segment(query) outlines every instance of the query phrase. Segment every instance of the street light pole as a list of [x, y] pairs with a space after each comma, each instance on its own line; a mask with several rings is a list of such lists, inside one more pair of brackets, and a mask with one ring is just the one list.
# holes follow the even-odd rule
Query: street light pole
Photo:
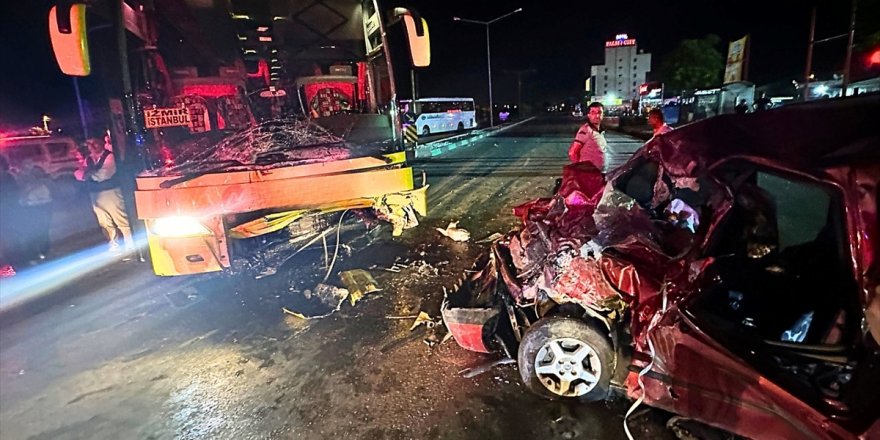
[[494, 111], [493, 98], [492, 85], [491, 62], [490, 39], [489, 25], [487, 22], [486, 27], [487, 51], [488, 86], [489, 103], [490, 127], [494, 127]]
[[490, 38], [490, 26], [491, 24], [509, 16], [522, 11], [522, 7], [491, 20], [487, 21], [482, 21], [453, 17], [453, 21], [458, 21], [475, 24], [484, 25], [486, 28], [487, 52], [488, 89], [489, 103], [490, 127], [494, 127], [494, 107], [492, 87], [491, 59]]
[[841, 97], [847, 97], [847, 89], [850, 82], [850, 78], [854, 38], [856, 22], [857, 0], [852, 0], [850, 26], [848, 34], [848, 41], [845, 59], [842, 82]]

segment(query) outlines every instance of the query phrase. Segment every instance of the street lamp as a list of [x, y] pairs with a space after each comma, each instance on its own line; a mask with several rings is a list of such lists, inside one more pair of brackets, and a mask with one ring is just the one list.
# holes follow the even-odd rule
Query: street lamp
[[492, 87], [491, 68], [490, 34], [489, 27], [491, 24], [509, 16], [522, 11], [522, 7], [488, 21], [481, 21], [468, 19], [457, 17], [453, 17], [453, 20], [463, 22], [482, 25], [486, 26], [487, 54], [489, 101], [490, 127], [494, 127], [494, 111]]

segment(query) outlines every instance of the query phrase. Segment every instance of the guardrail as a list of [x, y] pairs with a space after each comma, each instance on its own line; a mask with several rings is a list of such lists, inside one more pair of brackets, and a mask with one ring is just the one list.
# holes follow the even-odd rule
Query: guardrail
[[534, 119], [534, 117], [530, 117], [523, 120], [507, 125], [484, 129], [475, 130], [471, 132], [442, 139], [423, 144], [417, 145], [414, 148], [415, 159], [427, 159], [440, 156], [455, 150], [466, 147], [480, 140], [485, 138], [507, 130]]

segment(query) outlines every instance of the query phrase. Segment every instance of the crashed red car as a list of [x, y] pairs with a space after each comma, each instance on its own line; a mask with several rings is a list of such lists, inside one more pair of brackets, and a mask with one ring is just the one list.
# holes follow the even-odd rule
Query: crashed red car
[[495, 243], [460, 288], [448, 295], [443, 307], [444, 322], [461, 347], [480, 352], [503, 351], [517, 360], [524, 385], [547, 398], [601, 400], [617, 389], [634, 399], [740, 435], [757, 438], [880, 438], [880, 277], [877, 209], [880, 174], [880, 135], [875, 118], [880, 114], [880, 96], [873, 96], [798, 105], [757, 114], [721, 116], [686, 126], [650, 141], [623, 166], [608, 175], [607, 181], [589, 164], [568, 165], [564, 170], [562, 186], [552, 198], [534, 200], [514, 209], [523, 226]]

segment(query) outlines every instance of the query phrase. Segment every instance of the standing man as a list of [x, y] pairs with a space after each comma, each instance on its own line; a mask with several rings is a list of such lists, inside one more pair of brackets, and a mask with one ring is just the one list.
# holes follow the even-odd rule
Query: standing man
[[580, 127], [568, 151], [569, 158], [573, 163], [584, 162], [590, 162], [604, 174], [605, 156], [608, 148], [601, 125], [604, 113], [604, 106], [598, 102], [594, 102], [589, 105], [587, 115], [587, 120], [585, 124]]
[[111, 253], [120, 253], [120, 247], [117, 238], [117, 230], [122, 233], [125, 250], [122, 261], [132, 260], [135, 249], [116, 170], [115, 158], [112, 152], [106, 148], [104, 142], [95, 138], [91, 138], [86, 141], [89, 154], [84, 163], [75, 173], [76, 179], [86, 182], [95, 215], [109, 242], [109, 249]]
[[665, 123], [665, 119], [663, 114], [660, 109], [651, 109], [648, 114], [648, 124], [652, 127], [653, 131], [653, 137], [672, 131], [672, 128]]
[[760, 98], [756, 100], [754, 104], [756, 113], [767, 110], [772, 106], [772, 101], [767, 97], [765, 92], [762, 92]]

